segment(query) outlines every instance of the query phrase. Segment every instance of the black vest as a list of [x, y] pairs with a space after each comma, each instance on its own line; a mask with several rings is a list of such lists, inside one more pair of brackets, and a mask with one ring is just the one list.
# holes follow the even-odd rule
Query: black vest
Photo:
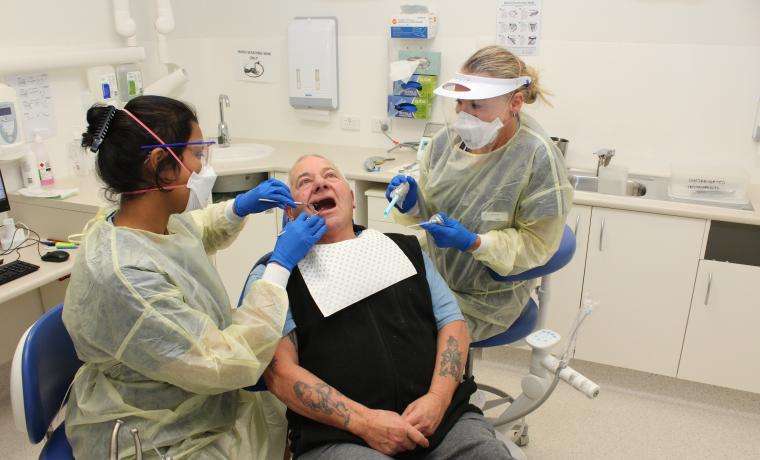
[[[427, 393], [433, 376], [437, 349], [437, 328], [420, 245], [415, 237], [397, 234], [386, 234], [399, 246], [415, 267], [417, 274], [366, 298], [326, 318], [319, 311], [298, 269], [293, 270], [287, 288], [290, 306], [296, 329], [299, 364], [349, 398], [370, 408], [388, 410], [401, 414], [410, 403]], [[321, 445], [336, 443], [351, 443], [366, 445], [362, 439], [346, 431], [319, 423], [288, 410], [291, 447], [296, 457]], [[478, 410], [469, 404], [469, 397], [475, 390], [474, 380], [469, 379], [460, 384], [438, 429], [429, 439], [431, 448], [414, 450], [399, 457], [412, 458], [423, 455], [436, 447], [463, 413]]]

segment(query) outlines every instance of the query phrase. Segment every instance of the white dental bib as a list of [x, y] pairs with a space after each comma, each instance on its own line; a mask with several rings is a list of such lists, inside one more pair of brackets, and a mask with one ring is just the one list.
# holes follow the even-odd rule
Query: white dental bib
[[336, 243], [315, 245], [307, 255], [298, 265], [300, 272], [311, 295], [323, 316], [327, 317], [360, 301], [417, 273], [412, 263], [399, 247], [387, 236], [375, 230], [366, 229], [356, 238]]

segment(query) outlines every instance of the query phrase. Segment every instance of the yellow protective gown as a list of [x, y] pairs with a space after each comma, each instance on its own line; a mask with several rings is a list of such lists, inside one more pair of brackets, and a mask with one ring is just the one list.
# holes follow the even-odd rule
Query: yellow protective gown
[[249, 393], [239, 389], [255, 384], [270, 361], [281, 336], [288, 304], [284, 288], [264, 280], [255, 283], [239, 309], [232, 309], [220, 277], [208, 256], [230, 244], [241, 230], [244, 220], [228, 218], [224, 211], [230, 203], [220, 203], [192, 213], [171, 216], [167, 236], [112, 225], [103, 213], [88, 223], [64, 303], [63, 320], [84, 365], [76, 374], [66, 412], [66, 433], [77, 459], [105, 459], [108, 455], [109, 438], [116, 418], [127, 422], [120, 435], [121, 458], [134, 457], [130, 428], [138, 428], [147, 457], [154, 447], [176, 459], [282, 459], [285, 440], [284, 406], [269, 393]]
[[573, 189], [567, 178], [567, 172], [562, 155], [537, 122], [527, 115], [521, 113], [517, 131], [507, 144], [488, 154], [472, 154], [463, 149], [461, 138], [443, 129], [435, 136], [420, 166], [418, 212], [406, 214], [393, 210], [398, 223], [409, 224], [428, 219], [440, 210], [461, 222], [467, 229], [480, 235], [482, 246], [471, 254], [452, 248], [437, 248], [431, 236], [427, 235], [426, 246], [438, 269], [456, 296], [467, 319], [473, 341], [485, 339], [506, 330], [520, 314], [538, 280], [519, 282], [496, 282], [489, 273], [489, 268], [502, 276], [518, 274], [546, 263], [559, 246], [566, 218], [571, 205]]

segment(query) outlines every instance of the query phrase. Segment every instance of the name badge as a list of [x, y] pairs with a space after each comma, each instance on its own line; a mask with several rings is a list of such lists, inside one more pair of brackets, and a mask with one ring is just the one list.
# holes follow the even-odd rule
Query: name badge
[[505, 222], [509, 220], [509, 213], [505, 212], [487, 211], [481, 212], [481, 221], [486, 222]]

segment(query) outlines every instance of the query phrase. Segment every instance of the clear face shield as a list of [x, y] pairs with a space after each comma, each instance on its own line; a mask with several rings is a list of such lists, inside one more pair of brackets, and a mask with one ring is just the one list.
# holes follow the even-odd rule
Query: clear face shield
[[530, 84], [530, 77], [521, 77], [513, 79], [501, 79], [472, 75], [456, 74], [454, 78], [448, 81], [435, 90], [435, 94], [442, 97], [438, 105], [446, 125], [446, 131], [450, 145], [459, 140], [468, 150], [475, 150], [487, 148], [494, 142], [503, 126], [502, 118], [506, 118], [509, 111], [509, 102], [516, 91]]

